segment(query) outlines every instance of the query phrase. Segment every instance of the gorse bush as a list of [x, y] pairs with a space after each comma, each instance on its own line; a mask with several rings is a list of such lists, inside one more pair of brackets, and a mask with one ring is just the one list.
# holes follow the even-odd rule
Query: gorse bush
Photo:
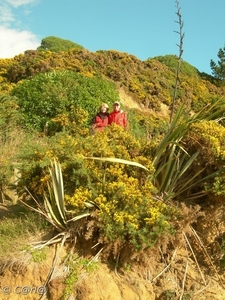
[[[173, 232], [172, 221], [177, 217], [177, 212], [166, 204], [154, 197], [158, 192], [148, 179], [154, 172], [154, 168], [149, 158], [142, 156], [141, 149], [141, 143], [129, 133], [116, 125], [112, 125], [103, 132], [83, 138], [73, 138], [65, 132], [50, 138], [46, 138], [46, 144], [33, 144], [30, 152], [23, 151], [23, 160], [28, 163], [21, 166], [21, 186], [27, 187], [30, 192], [41, 200], [44, 192], [47, 188], [50, 177], [47, 169], [50, 161], [55, 157], [61, 161], [63, 175], [66, 205], [73, 215], [81, 215], [87, 211], [87, 203], [95, 203], [97, 208], [93, 218], [94, 224], [99, 231], [98, 242], [112, 243], [119, 239], [121, 243], [129, 243], [136, 249], [153, 246], [161, 236]], [[105, 161], [96, 161], [90, 158], [94, 156], [101, 157], [118, 157], [142, 164], [147, 170], [127, 164]], [[90, 239], [95, 233], [95, 229], [92, 234], [90, 230], [88, 234]]]
[[[88, 217], [83, 223], [83, 233], [86, 239], [92, 239], [103, 245], [119, 245], [119, 248], [129, 246], [136, 250], [140, 250], [154, 245], [164, 237], [174, 233], [182, 216], [179, 205], [175, 207], [173, 203], [183, 202], [189, 199], [195, 201], [204, 195], [208, 197], [212, 194], [220, 195], [224, 193], [224, 182], [221, 168], [224, 164], [223, 126], [218, 124], [217, 116], [220, 116], [223, 109], [223, 102], [212, 105], [196, 114], [191, 114], [182, 107], [177, 111], [171, 124], [162, 123], [152, 129], [152, 139], [137, 139], [131, 132], [127, 131], [116, 125], [107, 126], [104, 131], [93, 134], [84, 133], [78, 125], [80, 131], [71, 135], [71, 131], [65, 130], [57, 133], [53, 136], [27, 140], [24, 144], [18, 159], [22, 162], [21, 169], [20, 190], [24, 191], [24, 185], [42, 204], [44, 191], [48, 190], [50, 176], [48, 169], [50, 162], [55, 159], [60, 162], [63, 176], [65, 199], [65, 211], [69, 212], [72, 218], [80, 216]], [[57, 229], [76, 230], [76, 226], [69, 222], [56, 227]], [[141, 164], [143, 168], [126, 163], [122, 163], [114, 158], [119, 158], [127, 161]]]
[[[192, 200], [206, 194], [210, 187], [214, 186], [214, 192], [220, 194], [217, 187], [223, 178], [220, 169], [224, 159], [222, 126], [212, 119], [219, 115], [222, 106], [216, 111], [217, 103], [215, 106], [191, 116], [181, 107], [177, 112], [167, 132], [161, 132], [151, 143], [144, 143], [136, 138], [129, 132], [116, 125], [109, 126], [102, 132], [84, 136], [80, 135], [72, 136], [66, 131], [61, 132], [52, 137], [45, 137], [42, 141], [25, 145], [29, 151], [22, 150], [23, 165], [21, 167], [21, 187], [26, 186], [31, 193], [36, 195], [41, 199], [50, 179], [47, 169], [49, 162], [56, 158], [61, 164], [64, 182], [65, 198], [66, 205], [73, 215], [81, 215], [88, 211], [88, 204], [93, 203], [95, 211], [88, 220], [89, 224], [86, 238], [96, 237], [100, 243], [111, 243], [118, 242], [122, 245], [129, 243], [136, 249], [154, 245], [162, 236], [173, 233], [175, 221], [180, 218], [181, 212], [172, 205], [173, 200], [180, 200], [185, 201], [191, 194]], [[146, 169], [137, 167], [104, 158], [118, 158], [142, 164]], [[207, 164], [200, 161], [204, 158], [208, 160]], [[204, 150], [208, 152], [202, 152], [203, 157], [199, 153]], [[98, 160], [92, 158], [97, 156]]]
[[[189, 133], [186, 139], [185, 143], [187, 143], [189, 147], [189, 152], [199, 151], [200, 155], [197, 158], [193, 165], [192, 170], [196, 172], [201, 168], [205, 168], [201, 176], [209, 176], [218, 170], [222, 168], [225, 164], [225, 142], [224, 140], [225, 128], [221, 125], [214, 121], [203, 121], [192, 125]], [[214, 200], [216, 200], [218, 196], [224, 195], [225, 191], [224, 171], [218, 174], [214, 177], [208, 179], [206, 183], [199, 186], [199, 189], [203, 189], [206, 193], [213, 196]]]
[[[82, 186], [86, 186], [90, 187], [101, 180], [105, 176], [104, 170], [109, 163], [99, 162], [98, 164], [93, 161], [84, 159], [84, 157], [118, 157], [129, 160], [133, 160], [146, 163], [146, 167], [151, 169], [149, 160], [142, 157], [141, 150], [141, 143], [137, 140], [128, 132], [116, 125], [112, 125], [103, 132], [83, 137], [81, 135], [74, 137], [66, 132], [57, 133], [55, 136], [42, 138], [39, 140], [29, 140], [24, 144], [18, 157], [22, 162], [21, 170], [22, 176], [20, 186], [27, 186], [29, 190], [37, 195], [42, 195], [41, 189], [46, 183], [49, 177], [45, 173], [45, 169], [51, 160], [55, 157], [59, 160], [62, 166], [64, 179], [65, 190], [67, 194], [73, 193], [74, 189]], [[126, 165], [126, 171], [134, 174], [134, 170], [130, 167]], [[141, 171], [136, 169], [136, 177], [140, 176]]]
[[112, 166], [105, 171], [113, 177], [113, 181], [107, 182], [102, 194], [101, 191], [101, 185], [99, 186], [100, 190], [97, 197], [92, 200], [98, 205], [99, 209], [96, 216], [98, 226], [100, 230], [100, 241], [104, 242], [108, 242], [120, 241], [120, 243], [124, 243], [128, 242], [132, 244], [136, 250], [152, 246], [164, 235], [172, 232], [171, 220], [176, 218], [174, 212], [165, 204], [161, 201], [154, 200], [152, 197], [155, 191], [154, 186], [148, 182], [141, 186], [137, 178], [124, 174], [123, 168], [114, 166]]

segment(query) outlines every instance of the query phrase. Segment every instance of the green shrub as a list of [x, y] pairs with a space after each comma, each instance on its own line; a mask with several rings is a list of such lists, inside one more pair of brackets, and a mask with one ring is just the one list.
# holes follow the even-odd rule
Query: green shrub
[[115, 89], [115, 87], [111, 82], [104, 80], [99, 76], [90, 78], [72, 71], [54, 71], [54, 72], [43, 74], [39, 74], [35, 77], [29, 80], [25, 80], [20, 83], [12, 90], [12, 94], [18, 98], [18, 104], [24, 118], [25, 125], [29, 128], [35, 129], [39, 131], [43, 131], [46, 124], [48, 124], [50, 130], [55, 130], [53, 119], [70, 114], [70, 122], [67, 126], [67, 129], [73, 123], [74, 119], [82, 117], [82, 112], [74, 110], [72, 109], [82, 109], [87, 112], [87, 118], [83, 121], [88, 125], [91, 119], [95, 114], [102, 102], [106, 102], [111, 104], [118, 99], [118, 94]]

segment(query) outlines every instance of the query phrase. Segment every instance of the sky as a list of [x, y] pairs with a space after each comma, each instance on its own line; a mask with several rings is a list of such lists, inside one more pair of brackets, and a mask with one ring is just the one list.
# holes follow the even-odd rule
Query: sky
[[28, 50], [37, 49], [43, 39], [49, 36], [53, 36], [74, 42], [93, 52], [100, 50], [114, 50], [131, 54], [142, 60], [168, 54], [179, 55], [179, 46], [180, 37], [177, 33], [180, 29], [178, 22], [177, 7], [178, 3], [183, 25], [182, 32], [184, 34], [182, 59], [195, 67], [201, 72], [211, 74], [210, 60], [218, 61], [217, 55], [220, 48], [225, 47], [225, 0], [170, 0], [0, 0], [0, 58], [11, 58]]

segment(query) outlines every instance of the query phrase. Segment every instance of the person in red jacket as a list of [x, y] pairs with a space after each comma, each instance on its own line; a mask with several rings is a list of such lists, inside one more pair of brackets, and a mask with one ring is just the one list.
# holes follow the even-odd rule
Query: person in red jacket
[[127, 129], [128, 127], [128, 121], [126, 113], [120, 108], [120, 104], [119, 102], [115, 102], [113, 105], [113, 112], [110, 113], [108, 118], [108, 122], [110, 126], [113, 122], [114, 123], [122, 127]]
[[104, 127], [108, 126], [108, 117], [109, 115], [108, 110], [109, 108], [107, 104], [103, 102], [99, 109], [99, 111], [93, 119], [92, 122], [91, 126], [93, 131], [102, 131]]

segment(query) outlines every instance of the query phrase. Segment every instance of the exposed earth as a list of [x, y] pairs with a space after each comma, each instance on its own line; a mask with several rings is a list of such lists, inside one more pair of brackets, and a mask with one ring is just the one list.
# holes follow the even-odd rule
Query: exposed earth
[[[161, 244], [152, 249], [131, 255], [124, 250], [120, 252], [120, 255], [111, 260], [105, 261], [104, 254], [93, 251], [91, 242], [78, 242], [73, 245], [66, 244], [62, 247], [60, 243], [43, 248], [46, 255], [42, 261], [36, 263], [29, 253], [20, 253], [16, 256], [6, 257], [1, 261], [0, 270], [0, 299], [5, 300], [33, 299], [47, 299], [54, 300], [65, 299], [88, 300], [171, 300], [179, 299], [208, 300], [225, 300], [225, 268], [220, 266], [218, 257], [222, 253], [218, 238], [224, 232], [225, 224], [223, 211], [225, 206], [221, 203], [218, 207], [212, 206], [205, 210], [208, 218], [200, 217], [195, 227], [198, 233], [202, 238], [202, 247], [197, 248], [187, 231], [180, 234], [180, 240], [165, 250]], [[82, 258], [92, 262], [94, 267], [89, 270], [80, 261], [76, 266], [77, 272], [71, 280], [71, 286], [66, 279], [71, 270], [65, 263], [69, 253], [73, 253], [74, 260]], [[7, 217], [7, 207], [0, 205], [0, 219]], [[69, 297], [65, 298], [65, 292], [70, 285]], [[40, 241], [40, 237], [33, 237], [35, 241]], [[190, 248], [185, 240], [186, 236], [190, 244]]]

